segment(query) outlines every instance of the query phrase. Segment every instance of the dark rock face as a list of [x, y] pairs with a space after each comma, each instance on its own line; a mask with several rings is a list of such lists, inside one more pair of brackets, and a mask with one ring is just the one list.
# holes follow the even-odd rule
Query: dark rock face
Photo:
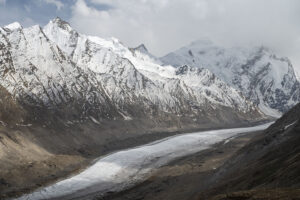
[[[264, 132], [260, 137], [256, 138], [242, 149], [222, 167], [219, 170], [209, 182], [210, 186], [206, 189], [210, 192], [205, 192], [202, 196], [221, 194], [247, 190], [253, 190], [255, 194], [263, 194], [263, 189], [274, 190], [277, 188], [289, 188], [299, 188], [300, 184], [300, 170], [298, 166], [300, 166], [300, 114], [300, 104], [298, 104], [284, 115], [266, 130]], [[291, 190], [290, 194], [296, 191]]]
[[6, 123], [10, 123], [8, 124], [13, 125], [17, 123], [21, 123], [24, 119], [26, 113], [23, 108], [19, 105], [19, 103], [15, 101], [15, 100], [8, 91], [4, 88], [0, 86], [0, 111], [1, 109], [0, 116], [0, 122], [2, 126], [4, 126], [9, 125]]

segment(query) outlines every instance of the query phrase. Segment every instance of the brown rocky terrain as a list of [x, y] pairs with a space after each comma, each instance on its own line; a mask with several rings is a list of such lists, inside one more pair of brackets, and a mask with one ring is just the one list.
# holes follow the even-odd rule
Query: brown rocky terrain
[[213, 148], [198, 153], [194, 155], [179, 159], [157, 170], [153, 176], [143, 183], [125, 191], [118, 193], [113, 193], [105, 197], [100, 200], [119, 200], [123, 199], [134, 200], [141, 199], [145, 200], [166, 199], [175, 200], [179, 199], [198, 200], [272, 200], [291, 199], [296, 200], [300, 199], [300, 167], [300, 148], [300, 127], [299, 118], [300, 104], [299, 104], [284, 115], [266, 130], [264, 131], [242, 135], [228, 142], [216, 144]]
[[[236, 191], [255, 190], [259, 191], [264, 189], [276, 191], [277, 189], [280, 191], [286, 189], [292, 190], [293, 189], [299, 189], [300, 185], [300, 133], [300, 124], [299, 119], [300, 103], [284, 115], [265, 131], [260, 137], [256, 137], [252, 142], [243, 148], [229, 160], [226, 163], [210, 180], [206, 192], [202, 192], [204, 196], [209, 195], [236, 192]], [[296, 195], [292, 198], [299, 199], [300, 197]]]

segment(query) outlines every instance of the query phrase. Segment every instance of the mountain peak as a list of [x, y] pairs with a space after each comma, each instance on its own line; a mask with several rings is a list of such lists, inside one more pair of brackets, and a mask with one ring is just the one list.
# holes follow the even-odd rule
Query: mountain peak
[[58, 27], [64, 30], [69, 31], [73, 31], [73, 29], [68, 22], [67, 22], [63, 20], [59, 17], [56, 17], [56, 18], [50, 21], [50, 23], [56, 24]]
[[219, 78], [236, 89], [242, 92], [242, 94], [253, 102], [266, 114], [272, 116], [277, 117], [289, 109], [299, 101], [300, 88], [291, 63], [287, 58], [276, 55], [272, 50], [263, 45], [260, 46], [244, 47], [239, 46], [235, 47], [224, 47], [214, 43], [207, 39], [200, 39], [165, 56], [160, 60], [166, 65], [171, 65], [179, 67], [184, 65], [188, 65], [194, 67], [199, 67], [203, 66], [208, 69]]
[[74, 50], [75, 45], [76, 46], [79, 35], [70, 25], [69, 23], [65, 21], [58, 17], [56, 17], [56, 18], [52, 20], [45, 26], [44, 25], [43, 31], [48, 38], [52, 41], [56, 43], [59, 47], [69, 55], [71, 55]]
[[12, 23], [3, 27], [6, 29], [12, 30], [10, 31], [22, 29], [22, 27], [19, 22], [16, 22]]
[[54, 22], [52, 23], [65, 24], [70, 24], [59, 17], [57, 15], [57, 17], [50, 21]]
[[137, 47], [133, 49], [136, 50], [137, 50], [143, 53], [149, 53], [148, 50], [144, 44], [141, 44]]

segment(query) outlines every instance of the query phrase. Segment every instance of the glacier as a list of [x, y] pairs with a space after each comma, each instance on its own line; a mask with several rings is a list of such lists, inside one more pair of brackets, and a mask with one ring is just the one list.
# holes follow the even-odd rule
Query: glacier
[[89, 199], [89, 195], [94, 196], [104, 195], [108, 192], [117, 192], [123, 190], [140, 182], [147, 178], [156, 168], [160, 167], [177, 158], [185, 156], [207, 149], [213, 144], [224, 141], [225, 143], [229, 139], [243, 133], [263, 130], [270, 126], [272, 123], [252, 127], [215, 130], [185, 134], [174, 136], [134, 148], [120, 151], [102, 157], [94, 161], [92, 165], [77, 175], [58, 182], [54, 184], [18, 198], [15, 200], [23, 200], [62, 199]]

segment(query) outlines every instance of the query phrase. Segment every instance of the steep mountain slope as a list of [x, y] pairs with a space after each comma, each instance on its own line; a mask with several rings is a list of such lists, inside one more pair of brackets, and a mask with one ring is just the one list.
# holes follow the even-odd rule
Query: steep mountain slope
[[3, 126], [11, 125], [15, 124], [22, 123], [24, 119], [25, 113], [21, 106], [15, 100], [12, 96], [6, 89], [1, 86], [0, 87], [0, 111], [1, 109], [0, 116], [0, 124]]
[[[23, 105], [32, 109], [41, 108], [48, 110], [55, 110], [66, 109], [60, 113], [67, 115], [76, 114], [79, 119], [83, 113], [89, 111], [104, 115], [114, 115], [114, 111], [109, 105], [109, 101], [102, 88], [95, 78], [91, 73], [83, 73], [81, 69], [72, 63], [55, 44], [51, 43], [39, 26], [35, 26], [24, 29], [19, 25], [12, 29], [4, 28], [1, 30], [0, 39], [3, 51], [2, 55], [7, 56], [1, 60], [4, 65], [1, 65], [1, 79], [0, 84], [10, 92]], [[96, 110], [88, 110], [92, 105]], [[83, 109], [75, 110], [79, 107]], [[59, 107], [64, 105], [64, 108]], [[102, 105], [97, 107], [96, 105]]]
[[195, 67], [202, 67], [207, 68], [227, 83], [243, 93], [248, 98], [258, 106], [266, 114], [273, 116], [278, 116], [285, 112], [300, 101], [300, 85], [297, 79], [292, 65], [288, 58], [279, 57], [270, 50], [264, 47], [250, 48], [235, 47], [233, 48], [224, 48], [216, 45], [208, 39], [194, 42], [189, 45], [167, 55], [161, 58], [161, 61], [166, 64], [170, 64], [178, 67], [184, 65], [189, 65]]
[[[287, 196], [291, 195], [291, 198], [286, 197], [286, 199], [293, 199], [299, 195], [299, 190], [294, 190], [300, 187], [300, 171], [299, 167], [300, 163], [300, 114], [300, 104], [298, 104], [284, 115], [265, 131], [260, 137], [256, 138], [242, 149], [220, 169], [207, 185], [210, 185], [209, 192], [204, 192], [202, 199], [209, 199], [204, 196], [228, 193], [246, 190], [252, 190], [247, 192], [237, 192], [236, 194], [228, 195], [230, 196], [242, 199], [250, 199], [251, 196], [265, 196], [265, 198], [256, 198], [259, 199], [279, 199], [278, 197], [281, 193]], [[224, 195], [220, 195], [220, 197], [215, 199], [226, 199]]]
[[[259, 115], [255, 107], [240, 94], [232, 88], [218, 79], [217, 87], [213, 76], [208, 70], [203, 74], [195, 73], [196, 76], [201, 76], [205, 77], [205, 74], [210, 74], [206, 78], [211, 79], [211, 85], [216, 87], [205, 87], [208, 92], [198, 91], [205, 83], [201, 83], [201, 80], [197, 81], [198, 86], [197, 90], [185, 80], [186, 74], [177, 75], [175, 68], [170, 66], [166, 68], [160, 66], [143, 45], [136, 49], [129, 49], [116, 39], [103, 39], [98, 37], [86, 36], [78, 33], [69, 26], [71, 25], [57, 18], [44, 27], [44, 33], [50, 40], [58, 45], [76, 65], [84, 71], [92, 71], [103, 86], [107, 94], [118, 109], [127, 107], [132, 104], [136, 107], [135, 102], [139, 102], [139, 106], [143, 108], [149, 108], [154, 105], [161, 111], [178, 115], [183, 115], [186, 113], [191, 116], [199, 116], [203, 111], [216, 110], [217, 107], [229, 107], [239, 114], [248, 113], [255, 113]], [[217, 97], [212, 95], [208, 97], [207, 93], [212, 93], [217, 88], [220, 88], [220, 84], [226, 87], [226, 91], [219, 89]], [[120, 111], [129, 118], [132, 118], [134, 114], [129, 109]], [[219, 97], [226, 97], [226, 101]], [[154, 112], [149, 109], [151, 114]], [[213, 101], [213, 106], [210, 105]]]

